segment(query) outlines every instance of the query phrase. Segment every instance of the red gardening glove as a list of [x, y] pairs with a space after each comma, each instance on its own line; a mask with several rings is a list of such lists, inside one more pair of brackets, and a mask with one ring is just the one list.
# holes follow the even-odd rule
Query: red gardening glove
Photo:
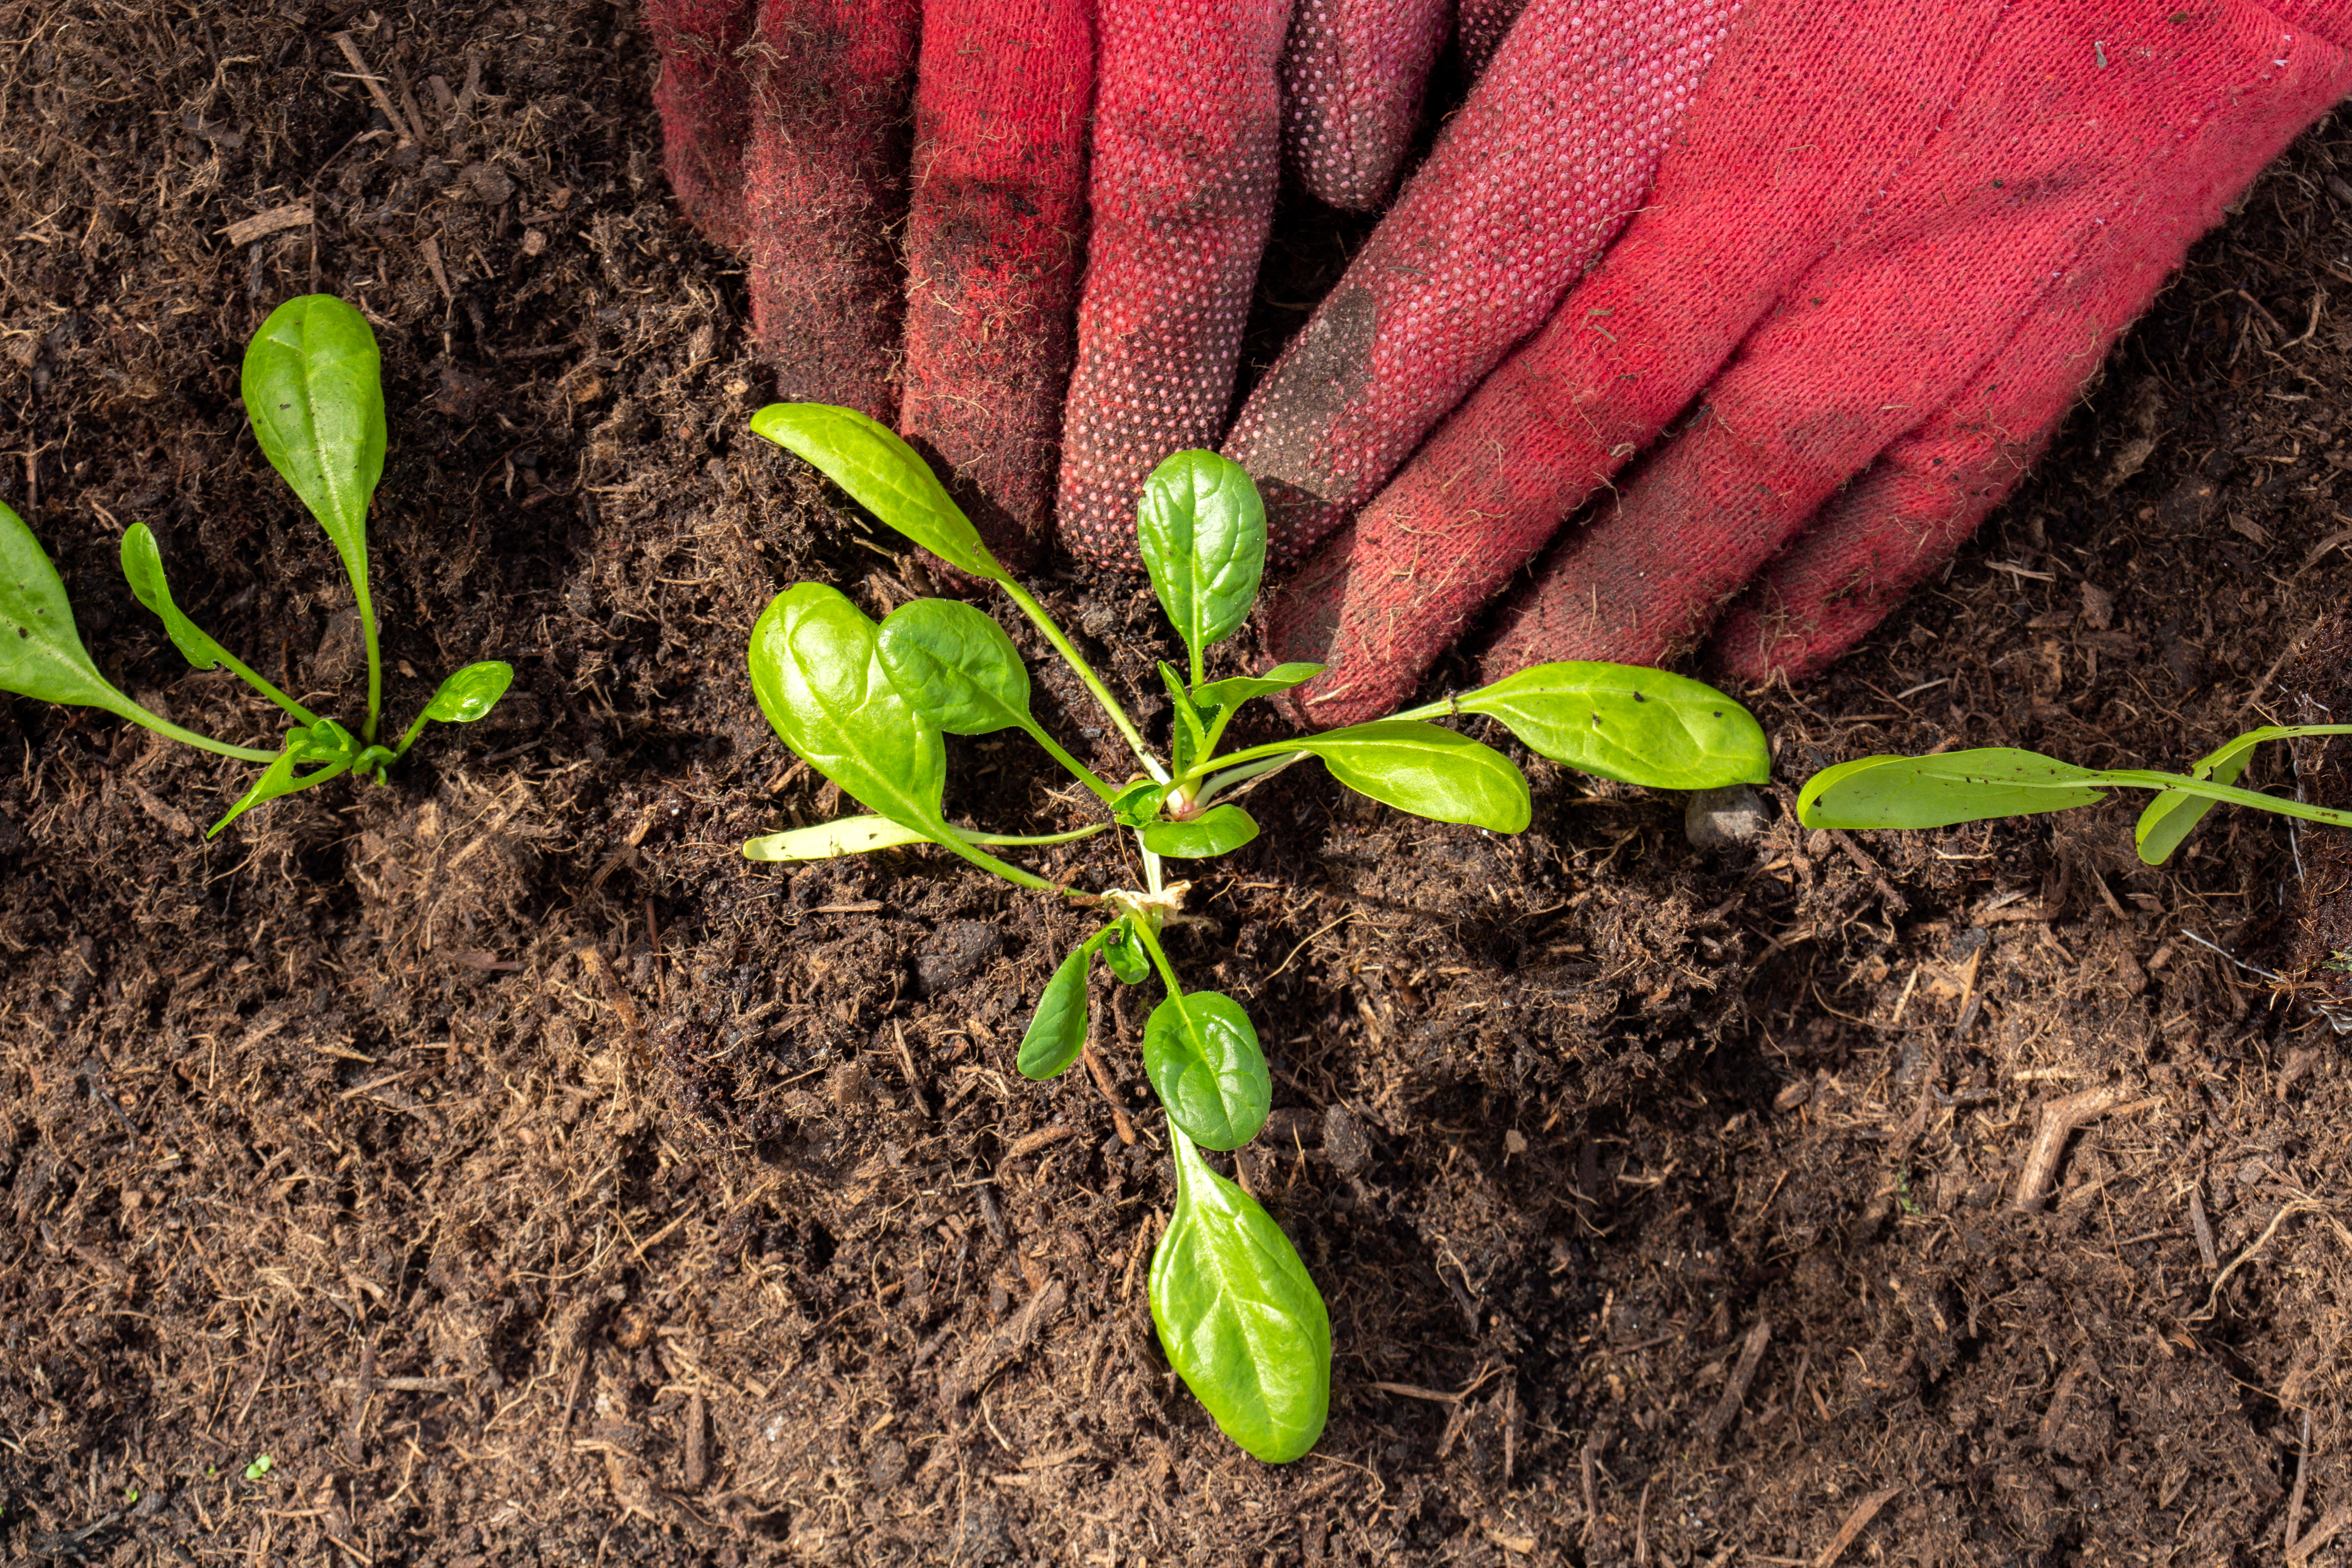
[[[1668, 659], [1713, 635], [1709, 658], [1735, 678], [1811, 672], [1847, 647], [1963, 540], [2043, 446], [2074, 395], [2193, 241], [2292, 138], [2352, 88], [2341, 38], [2352, 32], [2352, 0], [2119, 8], [2081, 0], [1748, 0], [1704, 82], [1642, 208], [1596, 268], [1551, 306], [1535, 262], [1589, 229], [1608, 203], [1525, 207], [1526, 232], [1460, 288], [1509, 328], [1533, 301], [1545, 324], [1484, 380], [1290, 586], [1272, 627], [1278, 653], [1335, 666], [1303, 694], [1305, 713], [1327, 724], [1382, 711], [1548, 542], [1533, 582], [1511, 598], [1483, 658], [1490, 675], [1552, 658]], [[1283, 543], [1294, 552], [1358, 504], [1388, 455], [1412, 448], [1414, 421], [1477, 358], [1469, 331], [1424, 327], [1455, 301], [1433, 283], [1399, 294], [1374, 258], [1456, 257], [1460, 241], [1412, 228], [1450, 193], [1512, 180], [1520, 167], [1452, 132], [1243, 417], [1234, 447], [1279, 498]], [[1535, 0], [1456, 124], [1509, 89], [1544, 2]], [[1623, 82], [1637, 121], [1678, 107], [1637, 69]]]
[[[1213, 444], [1221, 431], [1277, 175], [1277, 69], [1289, 74], [1287, 137], [1311, 180], [1333, 200], [1373, 204], [1391, 182], [1417, 115], [1421, 81], [1448, 21], [1446, 0], [1414, 0], [1386, 16], [1365, 0], [1311, 0], [1293, 28], [1290, 0], [648, 0], [648, 26], [666, 66], [657, 92], [671, 180], [688, 216], [719, 243], [750, 250], [753, 334], [777, 366], [779, 396], [846, 404], [891, 421], [946, 469], [991, 542], [1007, 547], [1045, 531], [1069, 392], [1061, 510], [1066, 539], [1097, 558], [1130, 562], [1132, 499], [1142, 477], [1171, 449]], [[1083, 311], [1078, 310], [1079, 258], [1089, 205], [1094, 225]], [[906, 239], [904, 284], [887, 237], [903, 217]]]

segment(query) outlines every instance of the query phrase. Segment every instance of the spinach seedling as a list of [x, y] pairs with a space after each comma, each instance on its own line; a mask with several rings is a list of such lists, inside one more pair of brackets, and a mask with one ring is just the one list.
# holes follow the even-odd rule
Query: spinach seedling
[[[1228, 1436], [1258, 1458], [1281, 1463], [1306, 1454], [1324, 1429], [1330, 1382], [1331, 1329], [1323, 1299], [1290, 1242], [1265, 1211], [1201, 1153], [1241, 1148], [1267, 1121], [1273, 1082], [1255, 1027], [1241, 1000], [1182, 986], [1161, 936], [1190, 887], [1166, 878], [1165, 860], [1207, 860], [1248, 844], [1261, 829], [1235, 799], [1276, 770], [1314, 756], [1347, 787], [1414, 815], [1509, 834], [1530, 824], [1528, 782], [1508, 757], [1436, 721], [1462, 713], [1494, 717], [1538, 754], [1611, 779], [1690, 791], [1765, 779], [1769, 763], [1763, 732], [1745, 709], [1707, 686], [1658, 670], [1584, 662], [1540, 665], [1476, 690], [1365, 724], [1225, 752], [1220, 743], [1237, 709], [1321, 674], [1319, 664], [1283, 664], [1258, 675], [1207, 680], [1206, 650], [1241, 628], [1256, 601], [1267, 548], [1265, 512], [1254, 483], [1239, 466], [1205, 450], [1171, 456], [1145, 482], [1137, 536], [1154, 589], [1185, 647], [1188, 668], [1158, 667], [1174, 708], [1169, 750], [1160, 754], [1045, 608], [1000, 565], [927, 465], [892, 432], [860, 414], [824, 405], [772, 405], [753, 416], [754, 432], [809, 460], [890, 527], [961, 572], [998, 585], [1071, 668], [1132, 753], [1138, 773], [1124, 782], [1107, 781], [1060, 746], [1032, 716], [1029, 676], [1011, 638], [994, 619], [967, 603], [919, 598], [876, 623], [832, 586], [803, 581], [779, 594], [756, 621], [747, 658], [762, 711], [793, 752], [873, 813], [751, 840], [743, 851], [752, 860], [808, 860], [928, 842], [1022, 887], [1060, 894], [1100, 911], [1102, 923], [1055, 969], [1017, 1050], [1021, 1073], [1048, 1080], [1081, 1056], [1087, 1037], [1088, 973], [1097, 959], [1127, 984], [1159, 976], [1164, 994], [1143, 1029], [1143, 1068], [1164, 1111], [1176, 1174], [1176, 1206], [1150, 1266], [1150, 1305], [1167, 1358]], [[977, 831], [946, 820], [944, 734], [977, 735], [1012, 729], [1032, 737], [1095, 798], [1102, 819], [1070, 832], [1024, 837]], [[1119, 827], [1136, 834], [1147, 887], [1080, 893], [1004, 861], [992, 850], [1071, 842]]]
[[330, 295], [291, 299], [272, 311], [248, 345], [242, 367], [242, 396], [259, 447], [329, 536], [351, 584], [362, 626], [368, 672], [367, 710], [357, 737], [334, 719], [317, 716], [227, 651], [179, 609], [168, 585], [158, 544], [144, 523], [133, 523], [121, 538], [121, 564], [134, 597], [162, 621], [173, 644], [197, 668], [226, 668], [293, 720], [278, 752], [233, 745], [178, 726], [139, 705], [106, 679], [83, 647], [62, 581], [29, 528], [16, 512], [0, 503], [0, 689], [51, 702], [98, 707], [175, 741], [267, 767], [247, 792], [206, 833], [211, 837], [252, 806], [347, 773], [377, 780], [413, 746], [426, 721], [469, 722], [488, 713], [512, 682], [511, 668], [497, 660], [472, 664], [450, 675], [394, 746], [376, 743], [383, 679], [369, 581], [365, 518], [385, 459], [386, 429], [378, 348], [367, 321], [355, 308]]
[[1835, 764], [1813, 775], [1799, 793], [1799, 820], [1815, 828], [1923, 828], [2063, 810], [2098, 803], [2111, 788], [2135, 788], [2157, 792], [2137, 820], [2134, 842], [2145, 864], [2164, 865], [2215, 804], [2229, 803], [2339, 826], [2352, 827], [2352, 812], [2314, 805], [2236, 786], [2256, 746], [2265, 742], [2352, 732], [2352, 725], [2262, 726], [2240, 735], [2192, 763], [2186, 775], [2138, 769], [2089, 769], [2021, 749], [1987, 748], [1915, 756], [1880, 755]]

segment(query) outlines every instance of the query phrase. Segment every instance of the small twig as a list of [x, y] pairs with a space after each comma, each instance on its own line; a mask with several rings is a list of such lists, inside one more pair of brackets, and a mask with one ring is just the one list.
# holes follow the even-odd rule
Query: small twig
[[2189, 1209], [2191, 1225], [2205, 1268], [2210, 1272], [2219, 1271], [2220, 1264], [2211, 1229], [2198, 1187], [2192, 1184], [2189, 1195]]
[[1884, 1505], [1903, 1489], [1899, 1485], [1885, 1488], [1864, 1499], [1849, 1515], [1830, 1544], [1813, 1561], [1811, 1568], [1830, 1568], [1870, 1522]]
[[2046, 1105], [2012, 1201], [2012, 1209], [2021, 1212], [2032, 1210], [2041, 1204], [2062, 1155], [2065, 1142], [2074, 1131], [2114, 1108], [2124, 1098], [2122, 1088], [2111, 1085], [2088, 1089]]
[[644, 1042], [644, 1036], [637, 1009], [617, 976], [597, 948], [590, 944], [578, 950], [577, 954], [583, 967], [600, 981], [609, 1001], [634, 1042], [642, 1048]]
[[1709, 1447], [1718, 1442], [1738, 1416], [1747, 1393], [1753, 1381], [1772, 1332], [1769, 1319], [1759, 1319], [1750, 1329], [1721, 1396], [1702, 1425], [1702, 1439]]
[[2301, 1438], [2297, 1452], [2295, 1478], [2286, 1511], [2283, 1543], [2291, 1557], [2294, 1553], [2299, 1539], [2298, 1532], [2305, 1493], [2312, 1420], [2310, 1412], [2307, 1407], [2303, 1414]]
[[1111, 1111], [1117, 1134], [1123, 1145], [1131, 1147], [1137, 1142], [1137, 1133], [1128, 1115], [1118, 1100], [1114, 1086], [1106, 1068], [1089, 1040], [1082, 1048], [1082, 1053], [1091, 1076]]
[[2037, 1433], [2037, 1446], [2045, 1450], [2050, 1449], [2057, 1434], [2061, 1429], [2076, 1388], [2085, 1373], [2086, 1367], [2078, 1361], [2061, 1374]]
[[352, 68], [357, 79], [364, 85], [379, 110], [400, 141], [406, 142], [418, 140], [385, 90], [383, 79], [372, 72], [351, 33], [346, 31], [334, 34], [332, 39]]

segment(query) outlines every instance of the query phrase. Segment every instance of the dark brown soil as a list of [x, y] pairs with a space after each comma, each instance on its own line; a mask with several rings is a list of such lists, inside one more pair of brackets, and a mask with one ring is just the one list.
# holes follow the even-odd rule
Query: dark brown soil
[[[237, 772], [88, 711], [0, 701], [0, 1556], [104, 1563], [1805, 1563], [2334, 1560], [2352, 1542], [2344, 1318], [2352, 1293], [2343, 1026], [2314, 1006], [2343, 952], [2295, 946], [2326, 832], [2224, 811], [2163, 871], [2131, 856], [2131, 801], [2053, 818], [1853, 840], [1794, 828], [1788, 792], [1819, 763], [1880, 750], [2020, 743], [2093, 763], [2179, 763], [2253, 722], [2295, 721], [2343, 672], [2286, 662], [2352, 584], [2336, 492], [2352, 463], [2348, 135], [2315, 132], [2200, 251], [2022, 492], [1944, 577], [1818, 687], [1757, 700], [1780, 752], [1771, 825], [1751, 848], [1692, 850], [1675, 802], [1535, 765], [1537, 826], [1512, 841], [1396, 817], [1297, 769], [1254, 802], [1269, 834], [1201, 882], [1178, 962], [1250, 1005], [1278, 1068], [1277, 1122], [1241, 1165], [1324, 1282], [1339, 1346], [1332, 1425], [1315, 1456], [1274, 1471], [1224, 1444], [1158, 1358], [1139, 1267], [1171, 1194], [1132, 1045], [1138, 997], [1098, 1037], [1108, 1079], [1019, 1080], [1011, 1047], [1076, 919], [930, 855], [784, 871], [740, 860], [741, 838], [836, 808], [760, 721], [740, 667], [750, 620], [783, 583], [822, 576], [878, 608], [926, 589], [925, 574], [742, 426], [770, 380], [744, 346], [742, 273], [676, 219], [661, 184], [646, 48], [622, 6], [337, 8], [0, 5], [0, 489], [58, 558], [96, 655], [127, 689], [215, 731], [259, 738], [269, 715], [221, 676], [191, 674], [119, 582], [120, 530], [155, 527], [183, 605], [269, 675], [347, 705], [359, 672], [331, 553], [256, 453], [235, 398], [240, 345], [278, 300], [315, 288], [358, 300], [377, 323], [394, 414], [373, 552], [395, 721], [458, 662], [508, 658], [516, 694], [483, 725], [436, 730], [388, 788], [321, 787], [202, 839]], [[1050, 597], [1147, 710], [1158, 618], [1134, 585], [1066, 578]], [[1018, 748], [961, 743], [954, 807], [1006, 826], [1071, 820]], [[2263, 755], [2248, 783], [2341, 788], [2347, 748]], [[2021, 1207], [2036, 1135], [2088, 1094], [2103, 1104]], [[402, 146], [333, 35], [345, 31], [418, 142]], [[1045, 721], [1114, 756], [1047, 670]], [[232, 244], [229, 224], [306, 200], [314, 219]]]

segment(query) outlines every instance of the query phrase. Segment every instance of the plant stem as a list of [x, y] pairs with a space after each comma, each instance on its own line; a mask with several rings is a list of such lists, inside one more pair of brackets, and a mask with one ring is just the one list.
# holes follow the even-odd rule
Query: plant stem
[[990, 834], [960, 828], [950, 825], [950, 830], [968, 843], [1000, 847], [1010, 846], [1045, 846], [1078, 841], [1108, 830], [1117, 825], [1109, 823], [1097, 823], [1064, 833], [1038, 836], [1018, 836]]
[[1276, 773], [1313, 753], [1298, 751], [1276, 756], [1265, 757], [1222, 772], [1208, 778], [1199, 788], [1193, 797], [1194, 806], [1206, 806], [1217, 794], [1238, 784]]
[[1148, 921], [1138, 919], [1129, 922], [1147, 950], [1160, 975], [1171, 999], [1181, 999], [1183, 994], [1167, 957]]
[[358, 586], [356, 596], [362, 617], [363, 636], [368, 668], [368, 709], [362, 737], [363, 742], [373, 743], [377, 732], [381, 705], [382, 676], [377, 627], [373, 614], [372, 603], [362, 581]]
[[989, 855], [961, 837], [953, 828], [947, 828], [948, 837], [934, 840], [971, 863], [1017, 885], [1039, 890], [1059, 892], [1065, 890], [1036, 876]]
[[2092, 787], [2132, 787], [2171, 792], [2260, 809], [2341, 827], [2352, 828], [2352, 811], [2324, 807], [2258, 792], [2159, 772], [2138, 770], [2094, 770], [2083, 783]]
[[257, 690], [289, 715], [307, 726], [317, 723], [316, 716], [223, 648], [215, 641], [213, 651], [226, 668]]
[[1094, 671], [1080, 656], [1042, 605], [1020, 584], [1007, 576], [995, 579], [1021, 609], [1035, 624], [1078, 676], [1152, 778], [1166, 783], [1167, 772], [1150, 753], [1136, 726]]
[[1024, 727], [1034, 741], [1102, 801], [1107, 805], [1115, 798], [1116, 791], [1058, 744], [1033, 721]]
[[244, 761], [269, 763], [276, 761], [279, 753], [236, 746], [213, 739], [173, 723], [126, 699], [121, 708], [112, 710], [120, 716], [173, 740], [218, 754]]

